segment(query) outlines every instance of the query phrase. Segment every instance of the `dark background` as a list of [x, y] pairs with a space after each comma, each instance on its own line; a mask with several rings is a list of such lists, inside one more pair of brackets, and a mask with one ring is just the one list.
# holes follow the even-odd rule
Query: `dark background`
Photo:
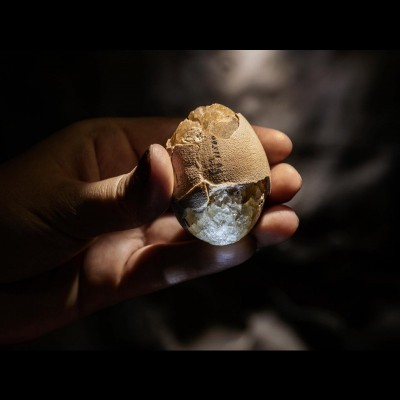
[[297, 210], [301, 220], [300, 229], [289, 242], [260, 251], [253, 259], [234, 269], [126, 302], [99, 312], [75, 324], [36, 340], [15, 347], [23, 349], [379, 349], [400, 348], [400, 274], [396, 258], [399, 241], [395, 230], [398, 219], [397, 196], [400, 122], [400, 52], [386, 51], [255, 51], [211, 51], [42, 51], [0, 52], [0, 162], [6, 160], [67, 125], [81, 119], [108, 116], [184, 116], [197, 106], [220, 102], [245, 115], [253, 123], [285, 131], [295, 143], [294, 151], [289, 160], [303, 175], [303, 189], [289, 204]]

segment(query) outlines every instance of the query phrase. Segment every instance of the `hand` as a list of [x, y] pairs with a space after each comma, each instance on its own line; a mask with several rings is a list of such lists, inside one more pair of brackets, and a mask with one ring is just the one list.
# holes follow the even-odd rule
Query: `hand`
[[297, 229], [298, 219], [293, 210], [279, 203], [288, 202], [301, 187], [301, 178], [294, 168], [281, 162], [290, 154], [292, 146], [290, 139], [282, 133], [270, 129], [255, 127], [266, 152], [272, 168], [271, 184], [272, 191], [267, 208], [252, 233], [235, 244], [219, 247], [199, 241], [182, 229], [173, 214], [168, 210], [173, 188], [173, 171], [167, 151], [157, 143], [164, 144], [177, 126], [178, 120], [154, 118], [133, 119], [101, 119], [84, 121], [70, 126], [39, 144], [26, 153], [0, 167], [0, 242], [2, 246], [2, 262], [0, 268], [0, 344], [13, 343], [30, 339], [78, 319], [100, 308], [108, 306], [132, 297], [155, 291], [183, 281], [219, 271], [242, 263], [253, 255], [256, 249], [287, 240]]

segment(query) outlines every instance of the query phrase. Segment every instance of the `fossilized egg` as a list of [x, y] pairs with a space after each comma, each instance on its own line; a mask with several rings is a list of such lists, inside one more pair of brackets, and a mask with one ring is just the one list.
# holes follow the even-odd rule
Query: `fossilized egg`
[[172, 136], [167, 142], [166, 147], [170, 154], [175, 176], [173, 199], [172, 205], [177, 218], [182, 226], [198, 238], [214, 245], [226, 245], [236, 242], [246, 235], [254, 226], [261, 214], [265, 199], [270, 191], [270, 170], [267, 158], [262, 145], [250, 124], [243, 116], [220, 104], [215, 104], [208, 106], [200, 106], [189, 114], [188, 118], [181, 122]]

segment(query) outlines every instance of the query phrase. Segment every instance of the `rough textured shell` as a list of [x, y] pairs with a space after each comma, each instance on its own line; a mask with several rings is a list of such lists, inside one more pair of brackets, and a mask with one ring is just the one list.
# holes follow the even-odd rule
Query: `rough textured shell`
[[[174, 134], [169, 142], [176, 143], [172, 145], [167, 143], [167, 147], [171, 152], [171, 158], [175, 173], [175, 181], [174, 196], [176, 200], [184, 200], [185, 196], [194, 196], [192, 203], [204, 201], [203, 197], [195, 194], [204, 191], [203, 184], [207, 183], [213, 185], [230, 184], [234, 185], [260, 181], [270, 176], [270, 168], [263, 147], [253, 129], [246, 119], [240, 114], [236, 114], [238, 119], [238, 128], [225, 138], [216, 131], [212, 133], [203, 130], [202, 139], [197, 142], [173, 141]], [[192, 204], [193, 208], [201, 204]]]

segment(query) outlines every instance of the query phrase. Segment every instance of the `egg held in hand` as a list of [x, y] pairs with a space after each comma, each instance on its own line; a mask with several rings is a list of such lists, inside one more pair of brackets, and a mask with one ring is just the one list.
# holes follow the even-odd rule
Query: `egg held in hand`
[[166, 145], [170, 155], [174, 171], [175, 179], [172, 205], [176, 216], [182, 226], [198, 238], [214, 245], [226, 245], [236, 242], [246, 235], [254, 226], [261, 214], [265, 200], [270, 192], [270, 167], [262, 145], [251, 125], [240, 113], [236, 114], [231, 109], [219, 104], [208, 106], [200, 106], [189, 114], [188, 118], [181, 122]]

